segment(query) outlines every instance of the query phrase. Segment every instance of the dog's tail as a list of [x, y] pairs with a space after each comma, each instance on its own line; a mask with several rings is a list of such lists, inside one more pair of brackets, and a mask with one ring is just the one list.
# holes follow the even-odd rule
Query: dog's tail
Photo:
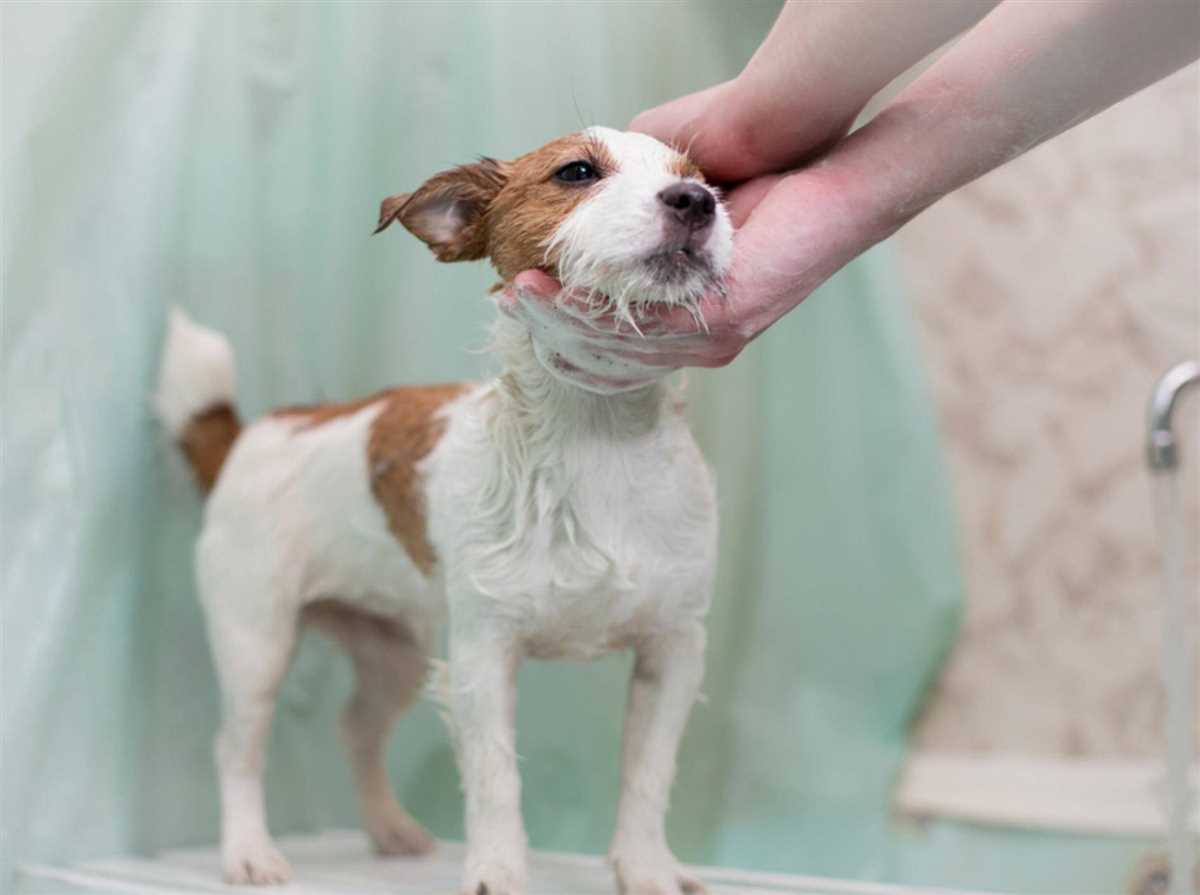
[[214, 486], [226, 457], [242, 429], [235, 407], [235, 368], [232, 348], [223, 335], [196, 324], [177, 308], [170, 310], [154, 405], [161, 423], [186, 457], [202, 491], [208, 493]]

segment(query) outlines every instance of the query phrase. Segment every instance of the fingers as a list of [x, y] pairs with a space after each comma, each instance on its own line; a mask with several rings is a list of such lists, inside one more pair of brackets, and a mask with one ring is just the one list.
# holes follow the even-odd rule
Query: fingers
[[696, 350], [683, 352], [654, 349], [644, 352], [636, 352], [613, 350], [612, 354], [627, 360], [634, 361], [647, 367], [670, 371], [687, 367], [716, 368], [726, 366], [736, 358], [741, 351], [730, 349], [721, 350], [714, 346], [704, 346], [697, 343]]
[[716, 297], [702, 301], [699, 311], [703, 324], [692, 311], [683, 307], [675, 307], [636, 305], [628, 311], [628, 317], [609, 311], [597, 314], [592, 295], [584, 291], [564, 291], [558, 282], [541, 271], [521, 272], [499, 296], [497, 308], [508, 316], [519, 320], [535, 332], [550, 327], [567, 327], [576, 335], [596, 342], [631, 343], [642, 341], [648, 337], [663, 338], [691, 337], [704, 332], [711, 322], [720, 320], [723, 310], [720, 299]]
[[700, 91], [686, 95], [643, 112], [631, 121], [628, 129], [650, 135], [664, 142], [685, 148], [692, 142], [704, 113], [725, 84], [718, 84]]
[[536, 317], [543, 322], [547, 316], [552, 316], [577, 328], [592, 329], [592, 322], [587, 312], [589, 306], [586, 296], [563, 291], [562, 284], [542, 271], [534, 269], [520, 272], [501, 294], [499, 305], [500, 310], [512, 317], [531, 322], [531, 318]]
[[609, 395], [644, 387], [659, 378], [663, 372], [628, 359], [618, 357], [591, 344], [569, 330], [556, 329], [542, 321], [534, 320], [530, 329], [533, 352], [540, 365], [554, 377], [594, 393]]
[[816, 149], [841, 136], [852, 122], [853, 115], [833, 131], [823, 125], [813, 133], [791, 133], [797, 125], [790, 123], [785, 127], [781, 122], [796, 119], [804, 123], [806, 115], [775, 114], [775, 107], [779, 105], [777, 83], [766, 88], [754, 82], [734, 79], [677, 99], [642, 113], [631, 122], [629, 129], [646, 133], [683, 151], [700, 167], [711, 182], [727, 184], [738, 183], [790, 167], [799, 159], [813, 154]]
[[[597, 315], [589, 308], [587, 295], [562, 291], [559, 283], [540, 271], [528, 271], [520, 273], [498, 299], [501, 311], [522, 323], [531, 334], [535, 354], [543, 367], [555, 377], [596, 393], [612, 394], [642, 387], [682, 366], [718, 367], [727, 364], [739, 353], [746, 341], [726, 325], [727, 303], [723, 296], [712, 296], [702, 301], [699, 315], [684, 307], [642, 306], [631, 312], [638, 331], [612, 313]], [[718, 324], [716, 332], [696, 317]]]
[[527, 271], [517, 275], [512, 283], [499, 294], [498, 307], [501, 312], [525, 324], [531, 331], [536, 332], [548, 327], [565, 327], [578, 336], [589, 336], [599, 334], [614, 336], [623, 335], [621, 324], [613, 314], [595, 314], [587, 293], [564, 291], [558, 282], [538, 271]]
[[519, 289], [541, 297], [554, 297], [561, 291], [562, 287], [560, 283], [543, 271], [536, 269], [519, 272], [513, 281], [513, 286]]
[[562, 284], [544, 272], [536, 269], [520, 272], [503, 294], [512, 302], [536, 305], [548, 310], [555, 309], [578, 326], [590, 329], [607, 330], [616, 329], [614, 317], [610, 314], [596, 314], [590, 293], [584, 290], [564, 290]]
[[735, 182], [756, 173], [739, 144], [740, 124], [736, 119], [736, 104], [730, 101], [729, 94], [734, 88], [734, 81], [727, 81], [677, 99], [641, 113], [629, 125], [630, 130], [646, 133], [683, 151], [702, 169], [710, 180], [717, 182]]
[[644, 387], [655, 381], [653, 377], [639, 377], [604, 375], [588, 371], [567, 360], [562, 354], [552, 353], [544, 358], [539, 352], [538, 357], [544, 368], [555, 378], [598, 395], [613, 395]]

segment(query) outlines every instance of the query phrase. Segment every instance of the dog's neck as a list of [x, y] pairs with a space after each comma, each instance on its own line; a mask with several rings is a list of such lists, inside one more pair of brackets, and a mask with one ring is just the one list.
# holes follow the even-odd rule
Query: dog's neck
[[664, 404], [667, 388], [660, 382], [653, 382], [643, 387], [612, 395], [595, 394], [548, 373], [535, 356], [529, 332], [518, 322], [502, 317], [497, 319], [492, 346], [502, 362], [502, 371], [499, 381], [504, 415], [521, 429], [523, 438], [531, 440], [572, 438], [576, 437], [621, 440], [643, 436], [655, 428]]
[[[595, 394], [563, 381], [548, 372], [536, 358], [528, 329], [503, 315], [496, 320], [492, 345], [504, 368], [491, 389], [491, 410], [484, 417], [494, 462], [479, 496], [477, 516], [483, 526], [496, 533], [493, 547], [478, 559], [478, 579], [491, 589], [512, 586], [516, 556], [543, 537], [559, 551], [554, 580], [568, 592], [590, 592], [603, 585], [614, 567], [608, 548], [596, 540], [595, 514], [581, 513], [581, 493], [589, 488], [628, 485], [636, 478], [652, 474], [653, 465], [637, 461], [655, 449], [657, 436], [671, 408], [667, 386], [657, 382], [636, 390], [608, 396]], [[532, 532], [542, 526], [549, 526], [536, 538]]]

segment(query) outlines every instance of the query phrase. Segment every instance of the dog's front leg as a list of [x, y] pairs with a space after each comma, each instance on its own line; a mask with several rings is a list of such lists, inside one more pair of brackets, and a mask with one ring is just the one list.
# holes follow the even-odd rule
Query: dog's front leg
[[457, 749], [466, 802], [466, 832], [468, 845], [463, 895], [523, 895], [526, 887], [526, 838], [520, 811], [520, 782], [516, 764], [515, 733], [516, 674], [519, 658], [516, 645], [511, 639], [457, 629], [452, 630], [450, 648], [450, 701]]
[[685, 874], [667, 846], [665, 834], [665, 816], [675, 769], [676, 752], [691, 708], [697, 696], [703, 675], [705, 631], [698, 621], [683, 628], [657, 635], [639, 646], [629, 692], [622, 760], [622, 781], [616, 828], [610, 854], [622, 895], [674, 895], [705, 892], [699, 881]]

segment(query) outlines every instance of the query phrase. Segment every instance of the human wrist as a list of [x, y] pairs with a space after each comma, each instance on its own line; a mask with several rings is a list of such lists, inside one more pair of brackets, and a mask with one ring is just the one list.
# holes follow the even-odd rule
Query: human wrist
[[860, 4], [786, 3], [773, 28], [739, 75], [723, 86], [722, 101], [708, 106], [709, 127], [728, 128], [727, 140], [745, 162], [746, 173], [740, 179], [794, 168], [831, 148], [849, 131], [858, 115], [882, 88], [920, 59], [982, 19], [1000, 0], [910, 0], [902, 4], [885, 5], [866, 16]]
[[905, 92], [814, 166], [813, 173], [828, 182], [839, 197], [839, 205], [854, 231], [871, 244], [884, 240], [945, 195], [1003, 162], [996, 147], [1004, 145], [1006, 129], [998, 115], [969, 133], [957, 112], [946, 113], [940, 89]]
[[[1150, 4], [1144, 9], [1116, 0], [1097, 0], [1088, 4], [1060, 4], [1043, 10], [1027, 4], [1004, 4], [968, 34], [871, 121], [838, 147], [839, 164], [855, 173], [849, 180], [869, 188], [867, 199], [876, 205], [874, 218], [883, 229], [891, 233], [934, 202], [1196, 58], [1200, 25], [1200, 13], [1185, 14], [1185, 5]], [[1120, 60], [1098, 79], [1087, 62], [1108, 56]], [[1128, 53], [1129, 45], [1155, 48], [1153, 53]]]

